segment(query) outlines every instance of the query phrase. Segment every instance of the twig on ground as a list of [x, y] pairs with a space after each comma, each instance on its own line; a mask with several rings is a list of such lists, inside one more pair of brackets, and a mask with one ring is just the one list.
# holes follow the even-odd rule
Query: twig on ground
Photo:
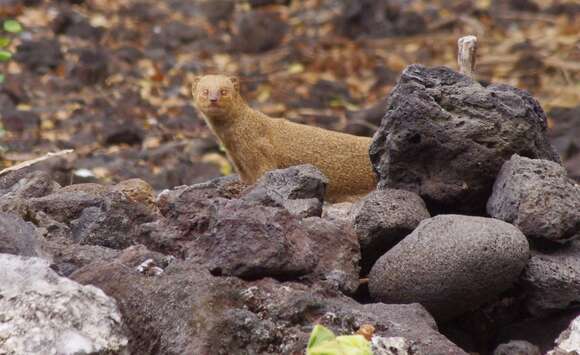
[[66, 150], [62, 150], [54, 153], [50, 152], [43, 156], [34, 159], [28, 160], [10, 167], [4, 169], [0, 171], [0, 176], [12, 171], [20, 170], [20, 169], [24, 168], [53, 157], [62, 156], [74, 152], [74, 149], [68, 149]]

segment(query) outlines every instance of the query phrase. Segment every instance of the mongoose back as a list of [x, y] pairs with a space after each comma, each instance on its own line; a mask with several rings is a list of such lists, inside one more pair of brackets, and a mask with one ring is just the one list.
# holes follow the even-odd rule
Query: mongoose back
[[376, 185], [376, 178], [372, 168], [368, 151], [372, 139], [365, 137], [361, 137], [296, 123], [280, 118], [272, 118], [248, 106], [239, 93], [239, 82], [237, 78], [220, 75], [207, 75], [195, 79], [192, 88], [194, 104], [202, 113], [211, 130], [225, 147], [226, 152], [244, 183], [254, 184], [266, 171], [303, 164], [312, 164], [321, 170], [329, 180], [325, 199], [331, 202], [351, 201], [373, 190]]

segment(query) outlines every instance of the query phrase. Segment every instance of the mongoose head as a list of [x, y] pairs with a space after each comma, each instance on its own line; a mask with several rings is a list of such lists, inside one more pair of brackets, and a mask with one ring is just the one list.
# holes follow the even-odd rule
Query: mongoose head
[[217, 119], [226, 117], [234, 111], [239, 109], [239, 79], [223, 75], [207, 75], [195, 78], [192, 87], [193, 101], [197, 108], [205, 114], [208, 118]]

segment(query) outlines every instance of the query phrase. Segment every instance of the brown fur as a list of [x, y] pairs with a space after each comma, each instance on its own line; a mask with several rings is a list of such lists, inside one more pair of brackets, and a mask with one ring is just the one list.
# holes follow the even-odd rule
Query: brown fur
[[329, 184], [325, 198], [332, 202], [351, 200], [367, 193], [376, 187], [376, 179], [371, 166], [368, 152], [371, 139], [366, 137], [360, 137], [291, 122], [284, 119], [272, 118], [249, 107], [239, 94], [239, 83], [237, 79], [220, 75], [207, 75], [196, 79], [192, 88], [195, 106], [202, 112], [208, 125], [224, 146], [243, 182], [252, 184], [267, 171], [302, 164], [311, 164], [319, 168], [329, 179]]

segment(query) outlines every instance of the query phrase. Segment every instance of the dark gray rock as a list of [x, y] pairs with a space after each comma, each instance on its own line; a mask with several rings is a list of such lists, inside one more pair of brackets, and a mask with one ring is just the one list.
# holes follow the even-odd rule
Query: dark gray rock
[[115, 298], [129, 330], [129, 349], [132, 354], [162, 353], [167, 354], [292, 354], [303, 353], [313, 326], [318, 322], [330, 328], [337, 334], [351, 334], [367, 323], [375, 326], [375, 335], [386, 337], [402, 336], [412, 342], [416, 355], [439, 354], [467, 354], [439, 333], [432, 317], [419, 304], [401, 305], [371, 304], [361, 305], [338, 292], [315, 285], [310, 286], [293, 282], [281, 282], [268, 278], [249, 282], [235, 277], [214, 277], [203, 267], [187, 260], [176, 260], [169, 264], [159, 276], [151, 276], [135, 272], [135, 268], [146, 258], [146, 250], [132, 248], [131, 255], [122, 255], [114, 261], [98, 261], [75, 272], [71, 277], [82, 284], [93, 284]]
[[155, 221], [156, 216], [147, 207], [128, 198], [124, 193], [113, 191], [107, 194], [103, 204], [84, 208], [78, 218], [69, 221], [71, 227], [72, 237], [74, 241], [81, 244], [98, 245], [115, 249], [122, 249], [139, 242], [139, 238], [141, 234], [140, 225]]
[[418, 195], [412, 192], [401, 190], [389, 189], [385, 190], [376, 190], [370, 193], [357, 203], [352, 209], [353, 227], [359, 239], [362, 256], [362, 273], [367, 275], [375, 261], [417, 227], [421, 221], [430, 217], [423, 201]]
[[515, 225], [529, 238], [540, 238], [556, 242], [565, 242], [580, 237], [580, 186], [571, 179], [567, 177], [566, 170], [559, 164], [545, 160], [531, 159], [515, 155], [504, 164], [493, 186], [493, 192], [487, 204], [487, 210], [490, 216], [506, 221]]
[[474, 309], [484, 303], [492, 300], [514, 284], [529, 258], [529, 246], [525, 237], [516, 227], [501, 221], [489, 218], [454, 215], [442, 215], [421, 221], [417, 228], [377, 261], [369, 274], [369, 287], [371, 296], [376, 300], [386, 303], [406, 303], [417, 302], [425, 306], [436, 319], [445, 320]]
[[217, 275], [237, 276], [246, 278], [273, 277], [289, 277], [307, 274], [313, 270], [318, 261], [312, 251], [315, 247], [297, 218], [288, 213], [285, 209], [265, 206], [238, 200], [229, 200], [217, 199], [212, 202], [207, 232], [197, 238], [190, 249], [189, 257], [199, 259], [206, 264], [212, 274]]
[[563, 246], [555, 250], [542, 252], [537, 251], [533, 252], [524, 272], [521, 277], [521, 282], [526, 292], [526, 306], [529, 312], [536, 316], [542, 316], [557, 311], [576, 306], [580, 301], [580, 242], [576, 241], [569, 245]]
[[379, 178], [378, 189], [393, 188], [417, 192], [425, 201], [431, 213], [484, 213], [494, 180], [503, 163], [516, 153], [526, 157], [559, 161], [558, 155], [550, 145], [545, 135], [546, 117], [538, 102], [524, 91], [504, 85], [481, 86], [477, 81], [444, 67], [428, 68], [418, 65], [411, 65], [405, 69], [390, 96], [386, 113], [370, 147], [370, 158]]
[[331, 221], [316, 217], [311, 217], [302, 220], [301, 225], [304, 227], [313, 247], [312, 251], [316, 256], [318, 263], [309, 278], [314, 278], [314, 282], [322, 281], [328, 285], [350, 295], [354, 294], [359, 285], [359, 275], [360, 249], [357, 236], [354, 233], [350, 225], [336, 221]]
[[311, 165], [301, 165], [283, 169], [273, 170], [265, 173], [247, 193], [241, 199], [248, 201], [255, 201], [266, 205], [277, 206], [283, 206], [291, 213], [300, 217], [309, 217], [316, 216], [320, 217], [322, 213], [323, 198], [328, 182], [327, 178], [315, 167]]
[[416, 11], [410, 3], [404, 1], [382, 0], [345, 0], [338, 3], [342, 4], [340, 16], [337, 16], [336, 23], [338, 31], [347, 36], [352, 38], [356, 38], [364, 36], [377, 37], [389, 36], [412, 35], [424, 32], [427, 28], [427, 20], [424, 15]]
[[0, 183], [0, 198], [17, 197], [23, 198], [40, 197], [45, 196], [57, 190], [60, 186], [50, 178], [48, 173], [41, 171], [29, 171], [23, 174], [16, 174], [16, 172], [9, 174], [3, 182], [5, 183]]
[[281, 17], [278, 13], [272, 11], [262, 10], [254, 10], [241, 14], [236, 20], [234, 35], [232, 38], [232, 47], [239, 51], [247, 53], [257, 53], [266, 51], [277, 47], [282, 41], [288, 30], [289, 26]]
[[10, 213], [0, 212], [0, 253], [27, 256], [39, 256], [43, 253], [41, 251], [42, 245], [42, 238], [33, 224], [29, 222], [25, 222], [20, 216]]
[[24, 65], [31, 71], [42, 74], [56, 68], [62, 62], [63, 58], [59, 42], [56, 40], [37, 40], [39, 41], [25, 40], [18, 47], [14, 59]]
[[82, 49], [80, 52], [78, 61], [72, 69], [71, 74], [84, 85], [92, 85], [99, 84], [105, 81], [109, 73], [109, 59], [105, 51], [100, 49]]
[[520, 340], [514, 340], [507, 343], [501, 344], [494, 350], [493, 355], [541, 355], [540, 349], [536, 346], [526, 341]]
[[79, 217], [85, 208], [92, 207], [97, 207], [101, 205], [105, 202], [103, 197], [83, 191], [57, 191], [49, 195], [37, 198], [32, 198], [28, 200], [28, 205], [30, 210], [36, 212], [44, 212], [58, 222], [67, 223]]

